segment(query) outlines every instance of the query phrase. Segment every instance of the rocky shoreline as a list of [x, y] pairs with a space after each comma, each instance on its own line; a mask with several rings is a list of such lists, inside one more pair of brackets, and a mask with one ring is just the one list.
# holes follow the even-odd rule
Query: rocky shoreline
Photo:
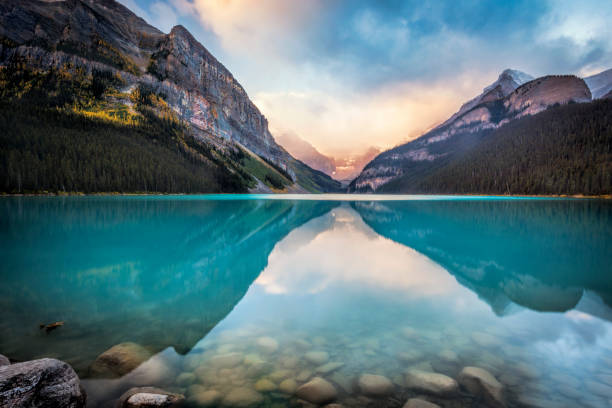
[[[119, 408], [224, 406], [233, 407], [280, 406], [267, 404], [264, 395], [271, 392], [285, 397], [282, 406], [339, 408], [345, 406], [337, 402], [341, 394], [348, 394], [348, 406], [379, 406], [398, 394], [398, 381], [379, 374], [363, 373], [352, 381], [340, 377], [337, 372], [345, 363], [330, 361], [330, 355], [324, 351], [306, 351], [303, 359], [316, 369], [296, 371], [299, 359], [284, 357], [280, 365], [286, 368], [269, 373], [265, 362], [259, 355], [220, 350], [222, 354], [216, 354], [201, 364], [199, 360], [193, 373], [186, 371], [176, 376], [174, 383], [186, 391], [187, 396], [152, 386], [138, 386], [128, 389], [117, 399], [107, 401], [103, 406]], [[32, 407], [84, 408], [87, 404], [87, 396], [79, 378], [70, 365], [57, 359], [47, 358], [12, 364], [6, 356], [0, 355], [0, 407]], [[503, 385], [491, 373], [480, 367], [464, 367], [456, 379], [430, 371], [425, 367], [414, 366], [405, 372], [404, 386], [420, 395], [409, 397], [402, 404], [403, 408], [440, 408], [434, 401], [441, 398], [445, 400], [461, 399], [460, 394], [467, 392], [486, 406], [494, 408], [506, 407]], [[115, 346], [100, 355], [90, 368], [90, 375], [98, 378], [129, 377], [138, 367], [147, 363], [152, 357], [143, 347], [133, 343], [123, 343]], [[257, 349], [263, 356], [275, 354], [280, 346], [274, 338], [264, 336], [256, 340]], [[202, 383], [224, 383], [229, 381], [230, 387], [222, 392], [202, 385]], [[239, 372], [250, 377], [260, 377], [253, 385], [241, 380]], [[194, 366], [194, 357], [185, 362]], [[249, 367], [241, 371], [243, 362]]]

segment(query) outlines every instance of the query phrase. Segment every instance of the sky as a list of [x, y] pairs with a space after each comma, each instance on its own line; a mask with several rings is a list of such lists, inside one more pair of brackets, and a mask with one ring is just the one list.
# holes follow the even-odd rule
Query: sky
[[290, 132], [309, 142], [322, 153], [337, 158], [360, 154], [372, 146], [386, 149], [417, 137], [458, 110], [462, 103], [477, 95], [506, 68], [518, 69], [535, 77], [550, 74], [590, 75], [612, 67], [612, 0], [481, 0], [404, 0], [118, 0], [151, 24], [168, 33], [174, 25], [182, 24], [222, 63], [230, 70], [268, 120], [272, 134]]

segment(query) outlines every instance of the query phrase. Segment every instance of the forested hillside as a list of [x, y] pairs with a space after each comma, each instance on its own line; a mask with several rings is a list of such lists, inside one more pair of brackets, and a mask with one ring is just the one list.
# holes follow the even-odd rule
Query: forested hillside
[[420, 177], [406, 175], [381, 186], [379, 192], [478, 194], [568, 194], [603, 195], [612, 193], [612, 100], [602, 100], [594, 102], [553, 107], [537, 115], [521, 118], [482, 136], [480, 143], [471, 149], [449, 160], [441, 166]]
[[164, 101], [163, 95], [156, 94], [142, 86], [122, 92], [123, 82], [120, 75], [94, 71], [90, 76], [73, 67], [43, 71], [30, 69], [24, 64], [16, 61], [0, 70], [0, 191], [12, 193], [59, 192], [154, 192], [177, 193], [216, 192], [245, 192], [257, 182], [251, 175], [255, 173], [270, 186], [281, 189], [293, 182], [263, 160], [239, 149], [224, 152], [211, 145], [195, 139]]

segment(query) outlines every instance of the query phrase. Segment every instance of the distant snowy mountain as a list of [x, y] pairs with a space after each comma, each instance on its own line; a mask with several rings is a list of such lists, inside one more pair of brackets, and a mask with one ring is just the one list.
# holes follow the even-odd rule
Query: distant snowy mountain
[[463, 104], [459, 110], [446, 121], [437, 128], [443, 127], [451, 123], [478, 105], [487, 102], [500, 99], [508, 95], [521, 85], [534, 79], [531, 75], [518, 70], [506, 69], [499, 76], [497, 80], [483, 89], [483, 93]]

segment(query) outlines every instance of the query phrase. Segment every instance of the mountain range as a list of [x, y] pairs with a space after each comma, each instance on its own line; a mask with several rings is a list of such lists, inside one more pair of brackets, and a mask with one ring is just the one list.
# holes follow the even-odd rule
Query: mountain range
[[[2, 139], [2, 192], [72, 191], [235, 192], [318, 192], [339, 190], [340, 183], [296, 159], [277, 143], [269, 130], [267, 121], [232, 74], [182, 26], [176, 26], [166, 35], [114, 0], [84, 0], [42, 1], [3, 0], [0, 4], [0, 58], [2, 89], [0, 99], [4, 112], [0, 119], [4, 128], [9, 129]], [[32, 123], [31, 116], [36, 115], [42, 123]]]
[[347, 156], [342, 158], [331, 157], [323, 154], [308, 142], [292, 132], [281, 132], [275, 136], [276, 141], [280, 143], [289, 153], [309, 166], [324, 173], [337, 180], [347, 184], [360, 174], [364, 167], [375, 157], [380, 153], [380, 149], [375, 147], [371, 147], [361, 154]]
[[467, 102], [446, 121], [414, 140], [383, 152], [366, 165], [362, 173], [350, 183], [349, 192], [424, 193], [541, 194], [609, 194], [612, 190], [611, 172], [612, 168], [612, 130], [610, 123], [612, 69], [583, 79], [572, 75], [552, 75], [536, 78], [517, 70], [507, 69], [479, 95]]

